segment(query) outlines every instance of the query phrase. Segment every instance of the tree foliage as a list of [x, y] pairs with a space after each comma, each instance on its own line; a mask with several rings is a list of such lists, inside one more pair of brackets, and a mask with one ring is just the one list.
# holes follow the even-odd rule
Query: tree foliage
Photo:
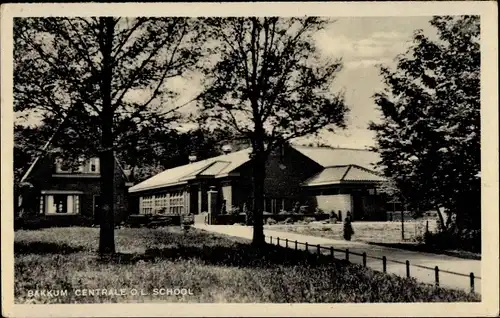
[[217, 130], [214, 132], [209, 133], [201, 129], [194, 129], [184, 132], [180, 132], [176, 129], [166, 130], [153, 130], [146, 128], [138, 132], [128, 135], [128, 139], [122, 142], [130, 144], [129, 146], [118, 154], [120, 161], [126, 163], [131, 169], [131, 174], [134, 182], [140, 182], [156, 174], [168, 169], [183, 165], [188, 164], [190, 156], [195, 156], [197, 160], [202, 160], [222, 154], [222, 147], [228, 138], [227, 133]]
[[43, 148], [45, 144], [50, 138], [52, 131], [45, 126], [37, 126], [33, 127], [20, 125], [15, 125], [14, 128], [14, 183], [15, 189], [19, 188], [22, 177], [29, 167], [33, 160], [44, 152]]
[[432, 39], [425, 35], [422, 30], [417, 30], [413, 37], [413, 43], [406, 53], [397, 57], [395, 68], [381, 67], [381, 74], [386, 85], [385, 89], [373, 96], [382, 113], [382, 121], [378, 123], [371, 123], [370, 128], [376, 132], [377, 148], [382, 158], [381, 164], [387, 176], [393, 179], [412, 207], [445, 208], [450, 214], [455, 215], [460, 226], [476, 228], [480, 227], [480, 31], [479, 16], [447, 17], [433, 17], [430, 23], [437, 30], [437, 39]]
[[344, 116], [347, 110], [342, 94], [332, 92], [332, 84], [342, 65], [340, 61], [326, 58], [319, 53], [315, 45], [314, 35], [330, 21], [316, 18], [243, 17], [245, 18], [214, 18], [205, 20], [209, 28], [209, 33], [215, 41], [212, 48], [214, 63], [208, 66], [205, 75], [205, 90], [200, 103], [206, 125], [228, 127], [236, 138], [247, 139], [252, 147], [254, 196], [254, 243], [260, 245], [263, 241], [262, 216], [263, 184], [265, 176], [265, 163], [270, 152], [277, 146], [294, 138], [316, 133], [321, 129], [326, 128], [344, 127]]
[[65, 129], [64, 137], [57, 141], [66, 154], [99, 154], [101, 163], [101, 189], [103, 198], [100, 249], [100, 253], [114, 253], [113, 191], [114, 151], [124, 147], [120, 143], [131, 130], [139, 131], [145, 127], [165, 127], [172, 121], [173, 110], [166, 105], [176, 94], [169, 84], [171, 79], [185, 74], [194, 68], [202, 52], [200, 42], [203, 38], [196, 20], [185, 18], [127, 18], [105, 17], [79, 18], [46, 17], [42, 18], [15, 18], [14, 23], [14, 111], [38, 111], [54, 129]]

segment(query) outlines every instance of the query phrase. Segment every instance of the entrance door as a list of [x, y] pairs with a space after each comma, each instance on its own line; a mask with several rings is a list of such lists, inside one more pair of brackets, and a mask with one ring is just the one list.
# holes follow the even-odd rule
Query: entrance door
[[364, 220], [364, 212], [362, 200], [362, 194], [358, 191], [354, 191], [352, 197], [353, 203], [352, 201], [353, 207], [352, 216], [353, 220]]
[[187, 212], [195, 215], [199, 213], [198, 202], [198, 187], [193, 185], [193, 186], [190, 187], [190, 200], [189, 205], [190, 211]]
[[93, 198], [93, 208], [94, 220], [94, 224], [99, 225], [100, 223], [101, 207], [100, 196], [94, 195]]

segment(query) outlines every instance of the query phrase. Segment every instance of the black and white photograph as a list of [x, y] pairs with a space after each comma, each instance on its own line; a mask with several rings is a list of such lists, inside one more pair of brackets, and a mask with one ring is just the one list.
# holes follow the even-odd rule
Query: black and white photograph
[[[90, 314], [79, 305], [128, 305], [109, 310], [109, 316], [204, 316], [301, 315], [314, 316], [363, 315], [498, 315], [498, 44], [496, 2], [457, 2], [453, 8], [445, 2], [350, 3], [272, 3], [98, 4], [22, 4], [2, 6], [2, 266], [3, 316], [70, 316]], [[71, 303], [75, 310], [54, 306]], [[108, 315], [94, 307], [93, 315]]]

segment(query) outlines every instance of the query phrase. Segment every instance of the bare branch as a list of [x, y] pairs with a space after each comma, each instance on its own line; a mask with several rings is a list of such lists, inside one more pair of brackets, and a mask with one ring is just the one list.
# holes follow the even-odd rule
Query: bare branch
[[63, 32], [59, 32], [62, 34], [66, 34], [67, 36], [67, 40], [71, 43], [74, 48], [79, 54], [82, 57], [86, 60], [90, 67], [92, 71], [91, 70], [92, 75], [98, 74], [99, 71], [97, 69], [93, 62], [90, 58], [89, 56], [90, 52], [89, 47], [87, 46], [80, 33], [76, 28], [69, 18], [65, 18], [65, 20], [69, 23], [73, 30], [78, 36], [80, 40], [80, 43], [86, 52], [82, 51], [78, 45], [73, 40], [70, 35]]
[[137, 21], [132, 28], [131, 27], [128, 33], [123, 39], [113, 50], [115, 53], [113, 57], [113, 61], [114, 59], [116, 63], [117, 62], [122, 58], [118, 56], [120, 55], [119, 54], [132, 35], [140, 26], [144, 24], [147, 20], [142, 18], [138, 18]]
[[[187, 28], [187, 26], [184, 26], [182, 33], [172, 53], [171, 54], [169, 61], [165, 67], [165, 69], [160, 80], [159, 80], [157, 85], [150, 98], [142, 107], [146, 107], [156, 98], [160, 88], [164, 81], [169, 71], [173, 69], [173, 65], [172, 63], [179, 47], [183, 39], [186, 34]], [[179, 67], [180, 69], [180, 64]]]
[[[114, 109], [118, 108], [123, 98], [127, 92], [128, 92], [139, 75], [144, 68], [152, 59], [158, 52], [170, 39], [170, 37], [165, 37], [165, 38], [149, 55], [141, 64], [140, 67], [136, 68], [131, 76], [129, 81], [126, 83], [122, 89], [122, 92], [118, 98], [116, 99]], [[117, 96], [118, 92], [118, 91], [114, 94], [113, 98]]]

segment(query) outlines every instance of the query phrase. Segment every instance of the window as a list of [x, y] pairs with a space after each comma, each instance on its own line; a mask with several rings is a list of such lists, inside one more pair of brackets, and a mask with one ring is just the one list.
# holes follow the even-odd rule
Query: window
[[89, 172], [94, 173], [99, 173], [100, 171], [100, 163], [99, 158], [92, 158], [91, 160], [90, 158], [89, 168]]
[[140, 198], [140, 213], [143, 214], [152, 214], [153, 198], [153, 196], [146, 196]]
[[140, 214], [172, 214], [176, 215], [184, 213], [184, 192], [180, 191], [169, 193], [163, 193], [155, 195], [149, 196], [140, 197], [139, 206]]
[[45, 214], [49, 215], [72, 214], [79, 214], [80, 211], [79, 206], [79, 195], [55, 194], [46, 195], [40, 199], [40, 205], [41, 213], [43, 213], [43, 205], [45, 200]]
[[177, 192], [174, 192], [170, 193], [169, 208], [169, 213], [177, 215], [177, 214], [181, 214], [183, 213], [184, 205], [184, 198], [182, 190]]
[[71, 168], [69, 164], [62, 159], [61, 158], [57, 158], [56, 161], [56, 172], [58, 173], [71, 172]]
[[40, 196], [40, 205], [39, 212], [40, 214], [44, 214], [44, 196]]
[[168, 195], [165, 193], [161, 194], [159, 194], [155, 196], [155, 214], [165, 214], [168, 210]]
[[56, 169], [56, 173], [100, 173], [100, 165], [99, 158], [95, 157], [88, 160], [84, 160], [83, 158], [78, 159], [78, 165], [72, 165], [66, 161], [61, 158], [57, 158], [55, 162]]

